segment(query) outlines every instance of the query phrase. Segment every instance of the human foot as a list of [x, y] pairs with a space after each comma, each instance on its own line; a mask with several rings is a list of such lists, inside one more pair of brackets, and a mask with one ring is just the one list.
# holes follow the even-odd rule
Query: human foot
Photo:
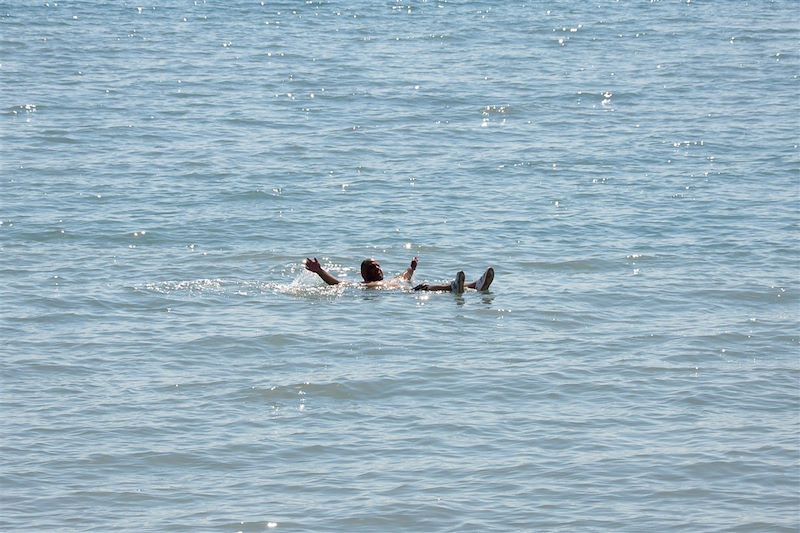
[[493, 281], [494, 277], [494, 269], [491, 267], [486, 270], [486, 271], [475, 283], [475, 289], [479, 291], [484, 291], [488, 290]]
[[465, 279], [465, 275], [463, 271], [459, 271], [456, 276], [456, 278], [451, 284], [451, 292], [459, 294], [464, 292]]

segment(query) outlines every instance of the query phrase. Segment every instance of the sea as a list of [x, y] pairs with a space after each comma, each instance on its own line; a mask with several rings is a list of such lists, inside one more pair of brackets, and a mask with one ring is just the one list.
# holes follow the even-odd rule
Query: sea
[[[0, 0], [0, 531], [7, 532], [798, 532], [800, 525], [800, 6], [796, 0], [523, 0], [145, 0]], [[389, 278], [405, 270], [415, 256], [419, 262], [412, 283], [374, 290], [359, 285], [361, 260], [375, 257]], [[497, 275], [488, 291], [414, 292], [415, 284], [448, 284], [462, 269], [472, 282], [491, 266]], [[329, 286], [303, 265], [314, 256], [342, 284]]]

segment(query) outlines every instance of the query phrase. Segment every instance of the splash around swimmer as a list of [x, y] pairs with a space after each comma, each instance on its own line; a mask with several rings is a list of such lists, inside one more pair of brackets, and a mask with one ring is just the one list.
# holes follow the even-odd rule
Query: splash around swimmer
[[[384, 274], [379, 262], [373, 258], [364, 259], [361, 264], [362, 285], [372, 288], [383, 287], [400, 287], [405, 282], [410, 282], [418, 264], [418, 257], [413, 257], [409, 267], [400, 274], [388, 280], [384, 278]], [[474, 289], [480, 291], [487, 291], [494, 279], [494, 269], [489, 267], [479, 279], [469, 283], [465, 282], [466, 277], [463, 271], [459, 271], [453, 281], [448, 284], [435, 285], [423, 283], [412, 287], [416, 291], [436, 291], [461, 293], [468, 289]], [[319, 260], [315, 257], [306, 259], [304, 263], [306, 269], [316, 274], [329, 285], [336, 285], [342, 282], [321, 267]]]

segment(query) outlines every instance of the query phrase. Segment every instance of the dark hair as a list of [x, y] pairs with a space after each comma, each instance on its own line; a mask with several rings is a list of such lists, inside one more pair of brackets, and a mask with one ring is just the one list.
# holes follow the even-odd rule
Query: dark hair
[[368, 258], [361, 262], [361, 275], [365, 282], [381, 281], [384, 278], [380, 277], [373, 279], [369, 279], [366, 274], [368, 267], [373, 263], [380, 265], [374, 258]]

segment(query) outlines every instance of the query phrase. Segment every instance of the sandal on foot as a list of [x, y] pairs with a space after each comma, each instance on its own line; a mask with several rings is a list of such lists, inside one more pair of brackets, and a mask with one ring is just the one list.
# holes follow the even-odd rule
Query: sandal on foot
[[456, 278], [451, 284], [451, 292], [459, 294], [464, 292], [465, 276], [464, 271], [459, 271], [456, 276]]
[[484, 291], [488, 290], [494, 278], [494, 269], [490, 267], [486, 271], [476, 282], [475, 285], [476, 290], [480, 291]]

